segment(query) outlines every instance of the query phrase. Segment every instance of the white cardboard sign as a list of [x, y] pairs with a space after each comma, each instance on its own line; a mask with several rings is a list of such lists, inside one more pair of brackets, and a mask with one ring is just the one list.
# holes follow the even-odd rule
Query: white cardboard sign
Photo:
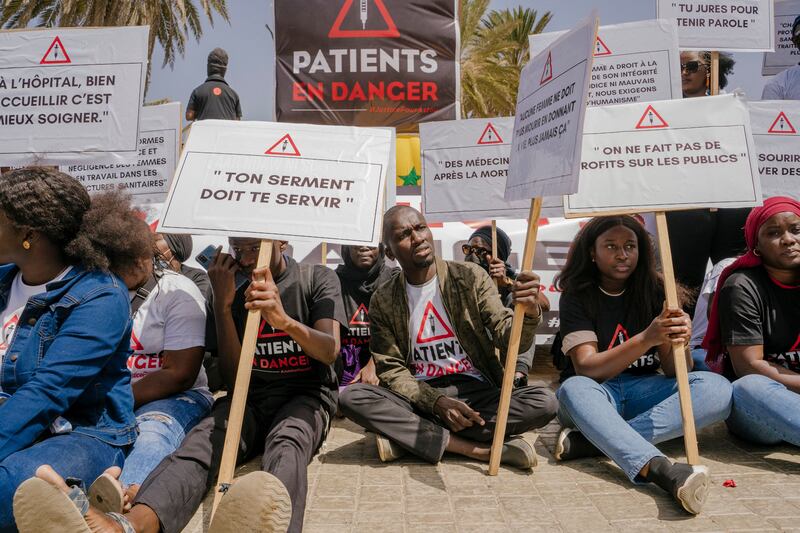
[[333, 243], [376, 245], [380, 237], [386, 179], [391, 149], [392, 131], [387, 129], [237, 121], [205, 120], [193, 124], [160, 218], [159, 231], [275, 239], [318, 239]]
[[758, 167], [761, 179], [763, 197], [780, 196], [790, 196], [800, 200], [800, 136], [800, 101], [787, 100], [785, 101], [766, 101], [752, 102], [748, 103], [756, 149], [758, 153]]
[[[680, 65], [677, 30], [673, 21], [660, 19], [599, 27], [595, 44], [593, 65], [587, 105], [590, 107], [604, 105], [674, 99], [682, 97]], [[529, 39], [531, 56], [537, 56], [556, 39], [567, 32], [553, 32], [531, 35]]]
[[79, 180], [90, 194], [116, 189], [123, 189], [130, 194], [134, 203], [140, 205], [163, 202], [166, 197], [170, 181], [173, 177], [180, 152], [181, 128], [181, 105], [177, 102], [160, 105], [143, 107], [141, 111], [138, 158], [137, 163], [121, 164], [81, 163], [62, 166], [61, 170]]
[[700, 50], [749, 52], [774, 51], [775, 45], [774, 16], [774, 0], [656, 0], [657, 18], [674, 19], [678, 27], [679, 45], [682, 50]]
[[132, 27], [80, 29], [70, 28], [0, 32], [0, 165], [6, 166], [31, 164], [56, 165], [78, 162], [130, 162], [136, 160], [139, 118], [146, 76], [148, 27]]
[[420, 123], [423, 180], [422, 185], [422, 204], [425, 216], [429, 221], [450, 222], [473, 220], [484, 218], [525, 218], [529, 215], [530, 200], [509, 202], [504, 199], [514, 121], [513, 117], [485, 118], [456, 121], [444, 121]]
[[569, 194], [576, 190], [579, 170], [581, 138], [598, 19], [593, 15], [559, 38], [523, 68], [520, 79], [509, 170], [504, 198], [512, 200]]
[[565, 198], [565, 213], [569, 216], [588, 216], [600, 213], [629, 213], [688, 209], [705, 207], [712, 208], [750, 207], [761, 204], [761, 187], [748, 110], [740, 98], [732, 95], [593, 108], [586, 112], [579, 192]]
[[774, 27], [776, 43], [774, 52], [764, 52], [762, 75], [767, 76], [778, 74], [784, 70], [800, 63], [800, 51], [792, 41], [792, 25], [795, 19], [800, 13], [800, 0], [777, 0], [775, 4], [775, 20]]

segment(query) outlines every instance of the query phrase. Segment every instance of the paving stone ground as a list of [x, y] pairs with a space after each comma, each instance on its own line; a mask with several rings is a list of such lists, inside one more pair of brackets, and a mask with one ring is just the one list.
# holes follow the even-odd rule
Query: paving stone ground
[[[373, 437], [348, 420], [338, 419], [320, 453], [309, 467], [309, 489], [304, 531], [308, 533], [539, 532], [663, 531], [668, 532], [773, 531], [800, 530], [800, 452], [791, 446], [757, 447], [729, 435], [723, 423], [707, 428], [698, 434], [702, 459], [712, 472], [712, 487], [703, 513], [694, 517], [683, 512], [667, 494], [654, 486], [633, 486], [616, 466], [606, 459], [587, 459], [557, 464], [551, 456], [559, 427], [556, 421], [528, 437], [535, 440], [540, 465], [530, 474], [502, 466], [498, 476], [489, 478], [485, 464], [449, 455], [436, 467], [409, 456], [388, 464], [379, 462]], [[555, 386], [557, 376], [546, 355], [538, 356], [531, 377]], [[199, 533], [206, 531], [210, 508], [210, 496], [184, 532]], [[658, 446], [674, 460], [684, 460], [682, 439]], [[237, 470], [237, 476], [259, 467], [256, 460]], [[726, 488], [721, 484], [728, 479], [736, 480], [736, 488]]]

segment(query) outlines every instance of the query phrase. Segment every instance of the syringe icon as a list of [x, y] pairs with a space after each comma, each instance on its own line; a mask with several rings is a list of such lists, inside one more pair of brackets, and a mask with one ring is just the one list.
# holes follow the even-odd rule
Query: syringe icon
[[362, 29], [366, 29], [366, 23], [368, 19], [367, 0], [360, 0], [360, 19], [362, 23]]

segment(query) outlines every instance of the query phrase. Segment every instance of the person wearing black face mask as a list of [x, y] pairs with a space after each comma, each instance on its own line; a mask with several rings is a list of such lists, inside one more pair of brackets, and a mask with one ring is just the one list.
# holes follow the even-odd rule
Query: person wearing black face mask
[[[503, 303], [508, 307], [513, 307], [510, 296], [513, 282], [516, 278], [516, 273], [508, 261], [511, 251], [511, 238], [502, 230], [497, 227], [497, 257], [492, 257], [491, 252], [493, 247], [492, 234], [492, 227], [488, 225], [479, 228], [473, 232], [467, 243], [462, 246], [465, 261], [480, 265], [496, 283]], [[529, 351], [519, 354], [514, 382], [514, 388], [526, 386], [528, 382], [528, 375], [532, 365], [535, 347], [532, 347]], [[546, 296], [540, 291], [538, 295], [539, 305], [543, 312], [550, 311], [550, 303]]]

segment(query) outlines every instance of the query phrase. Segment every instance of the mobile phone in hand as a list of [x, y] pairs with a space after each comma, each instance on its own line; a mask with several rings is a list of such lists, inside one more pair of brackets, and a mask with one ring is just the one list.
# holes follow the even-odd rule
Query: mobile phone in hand
[[[205, 270], [209, 269], [211, 263], [219, 250], [221, 254], [221, 247], [212, 244], [208, 246], [197, 255], [195, 259]], [[235, 286], [237, 290], [239, 289], [249, 281], [249, 278], [238, 269], [235, 274]]]

